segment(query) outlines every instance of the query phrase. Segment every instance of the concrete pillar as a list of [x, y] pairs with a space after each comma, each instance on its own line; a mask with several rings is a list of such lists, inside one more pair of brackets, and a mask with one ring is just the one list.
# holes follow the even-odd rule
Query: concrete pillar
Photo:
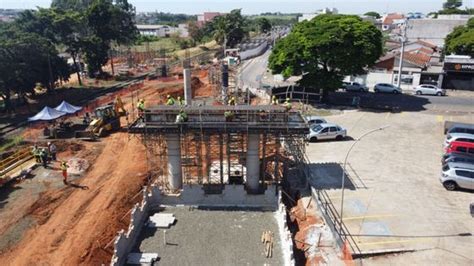
[[168, 134], [165, 136], [168, 150], [168, 179], [171, 189], [181, 189], [183, 181], [182, 180], [181, 156], [180, 149], [180, 139], [179, 134]]
[[259, 149], [260, 135], [258, 134], [249, 134], [248, 137], [247, 153], [246, 162], [246, 181], [248, 189], [252, 191], [257, 191], [259, 187], [260, 167], [259, 153]]
[[184, 70], [183, 68], [184, 89], [184, 96], [185, 104], [189, 106], [191, 105], [192, 101], [192, 96], [191, 77], [191, 69], [189, 69], [185, 68]]

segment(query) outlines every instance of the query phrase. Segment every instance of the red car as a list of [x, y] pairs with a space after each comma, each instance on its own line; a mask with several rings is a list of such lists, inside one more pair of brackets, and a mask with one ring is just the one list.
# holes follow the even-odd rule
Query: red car
[[455, 141], [454, 141], [450, 143], [450, 144], [446, 149], [446, 153], [457, 152], [461, 153], [465, 153], [469, 154], [474, 155], [474, 143], [469, 142]]

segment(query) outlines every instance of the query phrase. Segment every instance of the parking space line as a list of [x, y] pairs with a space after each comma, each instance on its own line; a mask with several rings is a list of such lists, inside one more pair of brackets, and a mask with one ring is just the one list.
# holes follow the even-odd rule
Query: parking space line
[[[376, 242], [358, 243], [359, 246], [368, 246], [374, 245], [393, 244], [401, 243], [420, 242], [425, 242], [432, 241], [432, 239], [430, 238], [424, 238], [420, 239], [402, 240], [378, 241]], [[379, 237], [383, 237], [383, 234], [382, 236]]]
[[385, 119], [387, 119], [390, 115], [392, 113], [388, 112], [387, 112], [385, 116]]
[[380, 214], [378, 215], [367, 215], [363, 216], [345, 217], [343, 219], [344, 221], [351, 220], [357, 220], [368, 219], [375, 218], [390, 217], [394, 217], [399, 215], [389, 214]]
[[443, 122], [444, 121], [444, 117], [441, 115], [437, 115], [436, 118], [437, 122]]

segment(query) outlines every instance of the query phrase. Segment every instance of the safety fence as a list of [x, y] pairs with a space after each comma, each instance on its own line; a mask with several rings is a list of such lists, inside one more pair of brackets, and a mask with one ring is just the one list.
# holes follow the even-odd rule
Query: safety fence
[[317, 190], [313, 188], [312, 191], [313, 195], [319, 200], [320, 204], [319, 204], [332, 226], [339, 239], [344, 251], [345, 246], [348, 245], [350, 249], [353, 256], [361, 253], [361, 251], [355, 240], [350, 233], [348, 229], [342, 220], [334, 205], [329, 196], [325, 190]]

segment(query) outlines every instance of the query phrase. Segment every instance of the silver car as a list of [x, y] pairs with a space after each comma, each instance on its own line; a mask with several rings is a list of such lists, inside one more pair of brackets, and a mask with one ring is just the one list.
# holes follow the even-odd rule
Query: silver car
[[321, 123], [323, 124], [319, 124], [312, 126], [310, 126], [310, 132], [307, 137], [308, 140], [314, 142], [314, 141], [330, 139], [340, 140], [344, 139], [347, 135], [347, 130], [335, 124], [325, 123]]
[[374, 92], [377, 93], [381, 92], [386, 93], [400, 94], [402, 93], [402, 89], [392, 84], [384, 83], [379, 83], [374, 86]]
[[474, 143], [474, 134], [462, 133], [448, 133], [445, 140], [444, 144], [444, 148], [447, 148], [451, 142], [456, 141], [469, 142]]
[[309, 126], [315, 125], [318, 124], [327, 123], [327, 122], [324, 118], [317, 116], [306, 116], [305, 118]]
[[418, 95], [430, 95], [445, 96], [446, 94], [446, 90], [440, 88], [434, 85], [424, 84], [416, 86], [415, 89], [415, 93]]
[[355, 82], [348, 82], [343, 85], [345, 85], [344, 87], [346, 91], [361, 92], [367, 92], [369, 91], [368, 87], [359, 83]]
[[441, 175], [440, 180], [443, 185], [446, 189], [451, 191], [457, 189], [457, 188], [474, 189], [474, 165], [466, 163], [448, 163], [443, 166]]

